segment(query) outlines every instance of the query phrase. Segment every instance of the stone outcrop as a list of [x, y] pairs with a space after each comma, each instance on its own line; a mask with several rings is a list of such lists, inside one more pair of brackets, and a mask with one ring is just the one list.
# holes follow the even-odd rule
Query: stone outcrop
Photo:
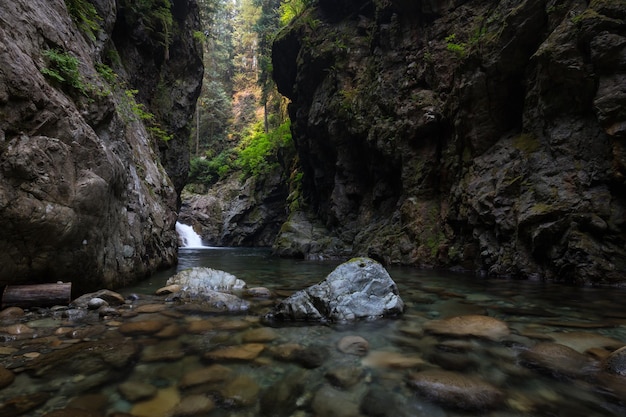
[[267, 315], [267, 319], [302, 321], [349, 321], [359, 319], [372, 319], [401, 314], [404, 309], [404, 304], [399, 294], [395, 283], [381, 264], [371, 259], [365, 258], [355, 258], [338, 266], [335, 270], [328, 275], [325, 280], [304, 290], [299, 291], [282, 301]]
[[272, 245], [282, 225], [287, 220], [287, 211], [285, 207], [288, 193], [288, 187], [280, 169], [276, 169], [266, 176], [252, 177], [242, 181], [239, 172], [212, 186], [205, 194], [191, 193], [184, 193], [178, 221], [192, 226], [206, 244], [213, 246], [253, 246], [268, 247]]
[[[131, 2], [119, 0], [27, 1], [6, 2], [0, 9], [0, 262], [0, 283], [72, 281], [77, 292], [126, 285], [176, 261], [177, 238], [174, 230], [177, 208], [177, 192], [163, 165], [178, 183], [187, 167], [171, 163], [186, 146], [186, 126], [201, 82], [202, 66], [191, 34], [198, 15], [194, 0], [175, 0], [171, 10], [176, 33], [164, 43], [159, 39], [164, 30], [158, 21], [129, 21]], [[164, 165], [159, 162], [159, 153], [164, 157]]]
[[[626, 96], [623, 87], [626, 77], [626, 14], [621, 0], [578, 1], [526, 0], [519, 2], [466, 1], [412, 2], [398, 0], [364, 3], [351, 0], [322, 0], [279, 34], [273, 49], [274, 76], [280, 92], [291, 99], [290, 110], [293, 134], [302, 168], [303, 213], [293, 212], [276, 242], [276, 253], [312, 258], [343, 257], [346, 253], [369, 256], [387, 263], [459, 268], [493, 276], [526, 277], [581, 283], [623, 283], [626, 276], [626, 142]], [[312, 243], [297, 233], [325, 229], [325, 240]]]

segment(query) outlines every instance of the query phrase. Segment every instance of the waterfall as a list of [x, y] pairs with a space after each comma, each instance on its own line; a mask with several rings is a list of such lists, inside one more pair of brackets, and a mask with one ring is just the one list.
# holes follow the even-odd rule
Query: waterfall
[[202, 242], [201, 238], [194, 230], [191, 226], [177, 222], [176, 223], [176, 231], [180, 238], [181, 243], [181, 247], [186, 248], [200, 248], [205, 247]]

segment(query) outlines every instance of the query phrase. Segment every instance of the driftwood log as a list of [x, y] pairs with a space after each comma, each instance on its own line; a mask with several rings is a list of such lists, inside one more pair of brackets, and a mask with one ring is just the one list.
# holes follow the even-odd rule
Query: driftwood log
[[14, 306], [21, 307], [45, 307], [57, 305], [67, 305], [71, 300], [71, 283], [64, 283], [60, 282], [58, 283], [23, 285], [7, 285], [3, 291], [2, 300], [2, 308]]

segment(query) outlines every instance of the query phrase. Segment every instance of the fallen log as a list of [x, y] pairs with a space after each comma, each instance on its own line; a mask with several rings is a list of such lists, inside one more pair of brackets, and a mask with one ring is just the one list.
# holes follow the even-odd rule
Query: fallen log
[[37, 284], [27, 285], [7, 285], [3, 291], [2, 300], [2, 308], [14, 306], [26, 308], [31, 307], [47, 307], [57, 305], [67, 305], [71, 300], [71, 283], [58, 282], [58, 283]]

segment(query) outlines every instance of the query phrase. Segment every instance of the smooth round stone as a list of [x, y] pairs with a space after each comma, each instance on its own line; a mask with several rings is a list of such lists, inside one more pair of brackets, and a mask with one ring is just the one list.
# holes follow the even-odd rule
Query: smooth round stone
[[90, 299], [87, 303], [87, 308], [90, 310], [94, 310], [98, 309], [102, 307], [109, 306], [108, 302], [103, 299], [98, 297], [95, 297]]
[[344, 336], [338, 343], [338, 348], [341, 352], [354, 355], [361, 356], [365, 356], [369, 349], [369, 343], [363, 337], [359, 336]]
[[195, 416], [200, 416], [205, 415], [210, 412], [215, 408], [215, 404], [212, 399], [205, 395], [195, 394], [182, 398], [181, 402], [172, 410], [170, 414], [172, 417]]
[[607, 348], [612, 350], [621, 348], [625, 344], [622, 341], [595, 333], [578, 331], [572, 332], [555, 332], [548, 334], [554, 342], [560, 344], [567, 346], [581, 353], [584, 353], [589, 350], [595, 348]]
[[125, 323], [118, 328], [119, 332], [125, 335], [131, 335], [152, 334], [162, 330], [165, 325], [164, 321], [152, 320], [145, 320], [139, 321], [129, 322]]
[[85, 410], [98, 411], [103, 410], [107, 408], [109, 402], [109, 398], [104, 394], [89, 394], [81, 395], [70, 400], [67, 405], [67, 408], [76, 408]]
[[157, 392], [157, 388], [153, 385], [145, 382], [139, 381], [127, 381], [117, 386], [118, 390], [124, 398], [131, 402], [136, 402], [141, 400], [145, 400], [154, 396]]
[[416, 355], [404, 354], [399, 352], [385, 351], [373, 351], [361, 360], [362, 365], [367, 367], [374, 368], [408, 369], [417, 367], [425, 364], [425, 361], [420, 357]]
[[179, 384], [182, 389], [198, 385], [209, 383], [222, 382], [227, 380], [232, 376], [233, 372], [231, 368], [218, 364], [207, 367], [191, 371], [184, 374]]
[[357, 384], [363, 377], [364, 373], [362, 368], [352, 367], [342, 367], [338, 368], [332, 369], [325, 374], [325, 378], [334, 386], [345, 389], [347, 389]]
[[575, 377], [591, 374], [593, 361], [588, 357], [567, 346], [555, 343], [546, 342], [540, 343], [521, 353], [520, 357], [525, 364], [531, 367], [534, 367], [560, 375]]
[[410, 374], [408, 384], [427, 397], [446, 406], [468, 410], [474, 410], [491, 409], [498, 406], [502, 403], [504, 396], [500, 390], [491, 384], [478, 378], [454, 372], [439, 370], [429, 370]]
[[15, 377], [15, 376], [12, 371], [8, 370], [4, 367], [0, 365], [0, 389], [2, 389], [10, 385], [14, 381]]
[[219, 330], [243, 330], [248, 328], [252, 325], [249, 321], [245, 320], [220, 320], [214, 322], [215, 328]]
[[313, 369], [321, 366], [329, 358], [330, 354], [327, 348], [323, 346], [310, 346], [300, 350], [296, 350], [290, 359], [292, 361], [299, 364], [304, 367], [308, 369]]
[[286, 361], [290, 361], [293, 356], [299, 351], [306, 349], [302, 345], [294, 343], [286, 343], [275, 346], [271, 346], [270, 351], [271, 355], [276, 359]]
[[179, 292], [182, 288], [182, 286], [178, 284], [172, 284], [164, 287], [162, 287], [156, 290], [156, 295], [166, 295]]
[[459, 316], [438, 320], [431, 321], [424, 324], [424, 329], [429, 332], [436, 334], [455, 336], [470, 336], [486, 338], [492, 340], [500, 340], [510, 334], [510, 330], [505, 322], [492, 317], [481, 315], [467, 315], [463, 316]]
[[155, 334], [155, 336], [161, 339], [171, 339], [177, 337], [181, 334], [182, 334], [182, 330], [179, 325], [175, 324], [170, 324], [166, 326], [161, 330]]
[[606, 372], [612, 374], [621, 376], [626, 377], [626, 346], [625, 346], [613, 352], [603, 361], [602, 365], [602, 369]]
[[142, 304], [144, 305], [140, 305], [133, 309], [134, 312], [139, 313], [155, 313], [163, 311], [167, 309], [167, 305], [163, 304]]
[[187, 330], [189, 333], [198, 334], [204, 333], [215, 329], [214, 322], [207, 320], [192, 320], [187, 325]]
[[204, 357], [208, 359], [215, 360], [252, 360], [259, 356], [259, 355], [265, 348], [264, 344], [252, 343], [230, 346], [229, 346], [205, 353]]
[[19, 318], [24, 316], [25, 313], [23, 309], [19, 307], [14, 306], [12, 307], [8, 307], [0, 311], [0, 320], [11, 319]]
[[176, 387], [168, 387], [163, 389], [158, 390], [155, 396], [148, 400], [136, 403], [132, 408], [130, 414], [139, 417], [168, 417], [173, 409], [180, 401], [180, 396]]
[[268, 288], [262, 287], [254, 287], [252, 288], [246, 289], [245, 294], [246, 296], [256, 298], [269, 298], [273, 297], [271, 292]]
[[272, 342], [278, 338], [278, 334], [274, 329], [266, 327], [259, 328], [251, 329], [245, 331], [242, 335], [242, 341], [246, 343], [259, 343]]
[[176, 339], [172, 340], [168, 340], [152, 345], [146, 346], [143, 350], [141, 356], [141, 361], [144, 362], [173, 361], [182, 358], [185, 353], [179, 340]]
[[3, 327], [0, 327], [0, 332], [6, 333], [10, 335], [16, 335], [31, 334], [34, 332], [33, 329], [28, 326], [24, 324], [18, 323], [20, 324], [15, 324]]
[[316, 392], [311, 404], [311, 406], [316, 416], [350, 417], [355, 417], [360, 416], [359, 409], [359, 405], [349, 392], [338, 390], [328, 385], [324, 385]]
[[49, 400], [51, 395], [50, 393], [40, 392], [32, 393], [9, 398], [3, 401], [2, 405], [0, 405], [0, 412], [4, 412], [6, 416], [20, 416], [40, 406]]
[[221, 394], [225, 401], [232, 403], [239, 406], [250, 406], [256, 403], [259, 396], [260, 387], [252, 378], [246, 375], [240, 375], [225, 385], [220, 391]]

